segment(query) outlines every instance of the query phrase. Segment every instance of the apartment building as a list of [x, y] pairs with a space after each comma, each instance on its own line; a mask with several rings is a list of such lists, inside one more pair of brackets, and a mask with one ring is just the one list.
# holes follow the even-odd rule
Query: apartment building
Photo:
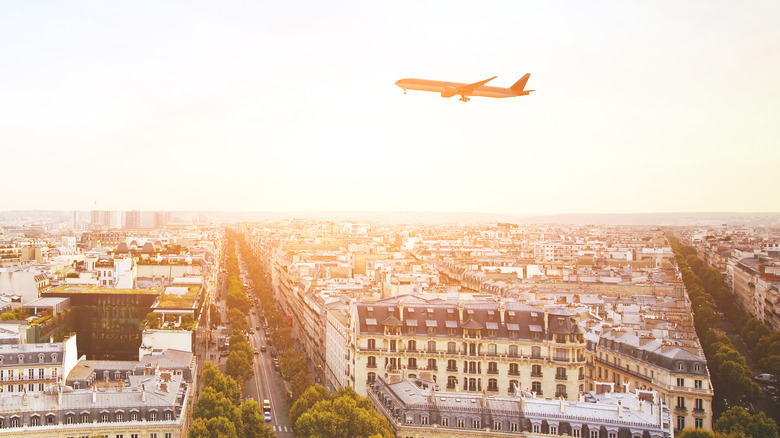
[[670, 412], [667, 406], [659, 402], [652, 391], [638, 391], [634, 393], [619, 393], [585, 394], [573, 401], [544, 399], [520, 392], [509, 395], [491, 395], [462, 392], [439, 392], [433, 386], [423, 383], [419, 385], [408, 379], [388, 380], [379, 376], [368, 388], [368, 396], [380, 412], [387, 417], [397, 436], [409, 438], [502, 437], [516, 437], [539, 438], [559, 435], [584, 438], [668, 438], [674, 436], [669, 421]]
[[678, 432], [685, 428], [712, 429], [712, 403], [713, 391], [704, 354], [698, 344], [698, 340], [692, 341], [657, 339], [651, 336], [640, 336], [624, 329], [610, 329], [600, 334], [596, 342], [588, 341], [587, 355], [588, 359], [588, 378], [592, 391], [598, 382], [610, 381], [625, 393], [633, 389], [657, 391], [662, 401], [670, 406], [674, 429]]
[[62, 342], [53, 343], [21, 344], [0, 344], [0, 400], [7, 394], [43, 394], [55, 387], [64, 379], [77, 363], [76, 335], [72, 335]]
[[421, 296], [406, 295], [369, 302], [359, 302], [354, 304], [354, 345], [352, 349], [355, 391], [365, 396], [367, 386], [379, 376], [387, 377], [393, 374], [413, 378], [419, 377], [437, 382], [443, 391], [461, 391], [480, 394], [484, 391], [492, 395], [513, 393], [518, 387], [541, 396], [574, 398], [585, 389], [585, 344], [583, 333], [572, 315], [562, 309], [554, 312], [512, 301], [498, 301], [491, 297], [460, 299], [455, 295], [444, 298], [425, 298]]

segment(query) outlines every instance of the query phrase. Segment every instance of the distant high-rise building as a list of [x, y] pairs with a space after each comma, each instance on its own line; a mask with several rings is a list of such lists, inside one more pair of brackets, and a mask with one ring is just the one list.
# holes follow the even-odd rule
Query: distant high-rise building
[[167, 225], [171, 220], [171, 216], [172, 216], [171, 212], [158, 211], [154, 213], [154, 228], [161, 228]]
[[134, 229], [141, 228], [141, 216], [139, 211], [135, 210], [125, 212], [125, 228]]

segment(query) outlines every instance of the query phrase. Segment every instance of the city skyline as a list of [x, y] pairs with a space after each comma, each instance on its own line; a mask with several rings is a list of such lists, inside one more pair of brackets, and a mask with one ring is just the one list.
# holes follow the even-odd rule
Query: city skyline
[[[0, 72], [0, 91], [6, 104], [0, 110], [0, 130], [5, 177], [14, 183], [0, 195], [3, 210], [52, 209], [101, 210], [326, 211], [456, 211], [524, 215], [572, 213], [733, 212], [780, 212], [780, 201], [771, 193], [780, 181], [774, 166], [780, 159], [777, 147], [780, 58], [774, 53], [780, 37], [774, 25], [780, 17], [780, 8], [773, 2], [656, 2], [525, 5], [505, 1], [480, 10], [467, 3], [369, 5], [347, 1], [327, 4], [186, 3], [107, 5], [87, 2], [3, 5], [0, 10], [0, 36], [11, 43], [0, 49], [8, 67]], [[529, 88], [538, 90], [523, 99], [472, 99], [468, 104], [426, 93], [404, 93], [393, 83], [407, 77], [439, 78], [470, 83], [498, 75], [491, 85], [506, 87], [530, 71]]]

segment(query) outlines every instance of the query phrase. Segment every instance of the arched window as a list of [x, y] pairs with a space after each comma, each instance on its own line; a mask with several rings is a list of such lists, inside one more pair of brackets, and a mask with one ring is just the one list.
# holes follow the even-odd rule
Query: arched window
[[416, 341], [414, 340], [409, 340], [408, 343], [408, 350], [411, 351], [416, 351]]
[[566, 386], [561, 384], [557, 384], [559, 385], [556, 385], [556, 395], [555, 393], [556, 398], [558, 397], [562, 397], [566, 398], [567, 396], [566, 390]]
[[57, 357], [58, 357], [57, 353], [52, 353], [51, 356], [53, 362], [56, 362], [57, 361]]
[[508, 348], [508, 355], [512, 357], [517, 357], [518, 355], [518, 346], [514, 345], [510, 345]]
[[493, 391], [497, 392], [498, 390], [498, 388], [497, 379], [493, 378], [489, 378], [491, 379], [488, 379], [488, 386], [487, 390], [489, 391]]
[[43, 363], [44, 361], [45, 355], [43, 353], [39, 353], [41, 354], [38, 354], [39, 363]]
[[35, 414], [30, 417], [30, 426], [35, 427], [40, 426], [40, 416], [36, 414]]
[[519, 388], [520, 390], [520, 382], [517, 380], [511, 380], [509, 381], [508, 394], [512, 394], [516, 393]]
[[457, 344], [454, 342], [448, 342], [447, 346], [448, 346], [447, 352], [453, 354], [453, 353], [457, 353]]
[[541, 382], [537, 381], [533, 381], [535, 382], [532, 382], [531, 389], [534, 393], [535, 391], [537, 395], [541, 395], [542, 393], [542, 389]]
[[370, 384], [374, 383], [374, 382], [376, 378], [376, 373], [372, 372], [369, 372], [367, 375], [369, 385]]
[[541, 348], [538, 346], [533, 346], [531, 352], [532, 359], [533, 358], [541, 358]]
[[532, 368], [531, 375], [535, 377], [541, 377], [542, 375], [542, 370], [540, 365], [532, 365]]
[[457, 383], [457, 378], [454, 376], [448, 376], [447, 381], [447, 388], [452, 389], [453, 389], [456, 387]]
[[376, 348], [376, 340], [372, 338], [369, 338], [367, 341], [367, 349], [370, 350], [375, 350]]
[[24, 356], [23, 354], [19, 354], [17, 357], [18, 359], [18, 363], [20, 364], [24, 363]]
[[427, 349], [430, 353], [436, 352], [436, 342], [434, 341], [428, 341], [427, 346], [428, 346]]

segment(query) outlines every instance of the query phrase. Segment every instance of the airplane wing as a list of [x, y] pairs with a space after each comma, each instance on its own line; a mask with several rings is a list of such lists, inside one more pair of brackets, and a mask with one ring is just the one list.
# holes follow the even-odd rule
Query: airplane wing
[[478, 82], [459, 87], [457, 86], [458, 94], [471, 94], [476, 89], [480, 87], [490, 81], [496, 78], [498, 76], [494, 76], [494, 77]]

